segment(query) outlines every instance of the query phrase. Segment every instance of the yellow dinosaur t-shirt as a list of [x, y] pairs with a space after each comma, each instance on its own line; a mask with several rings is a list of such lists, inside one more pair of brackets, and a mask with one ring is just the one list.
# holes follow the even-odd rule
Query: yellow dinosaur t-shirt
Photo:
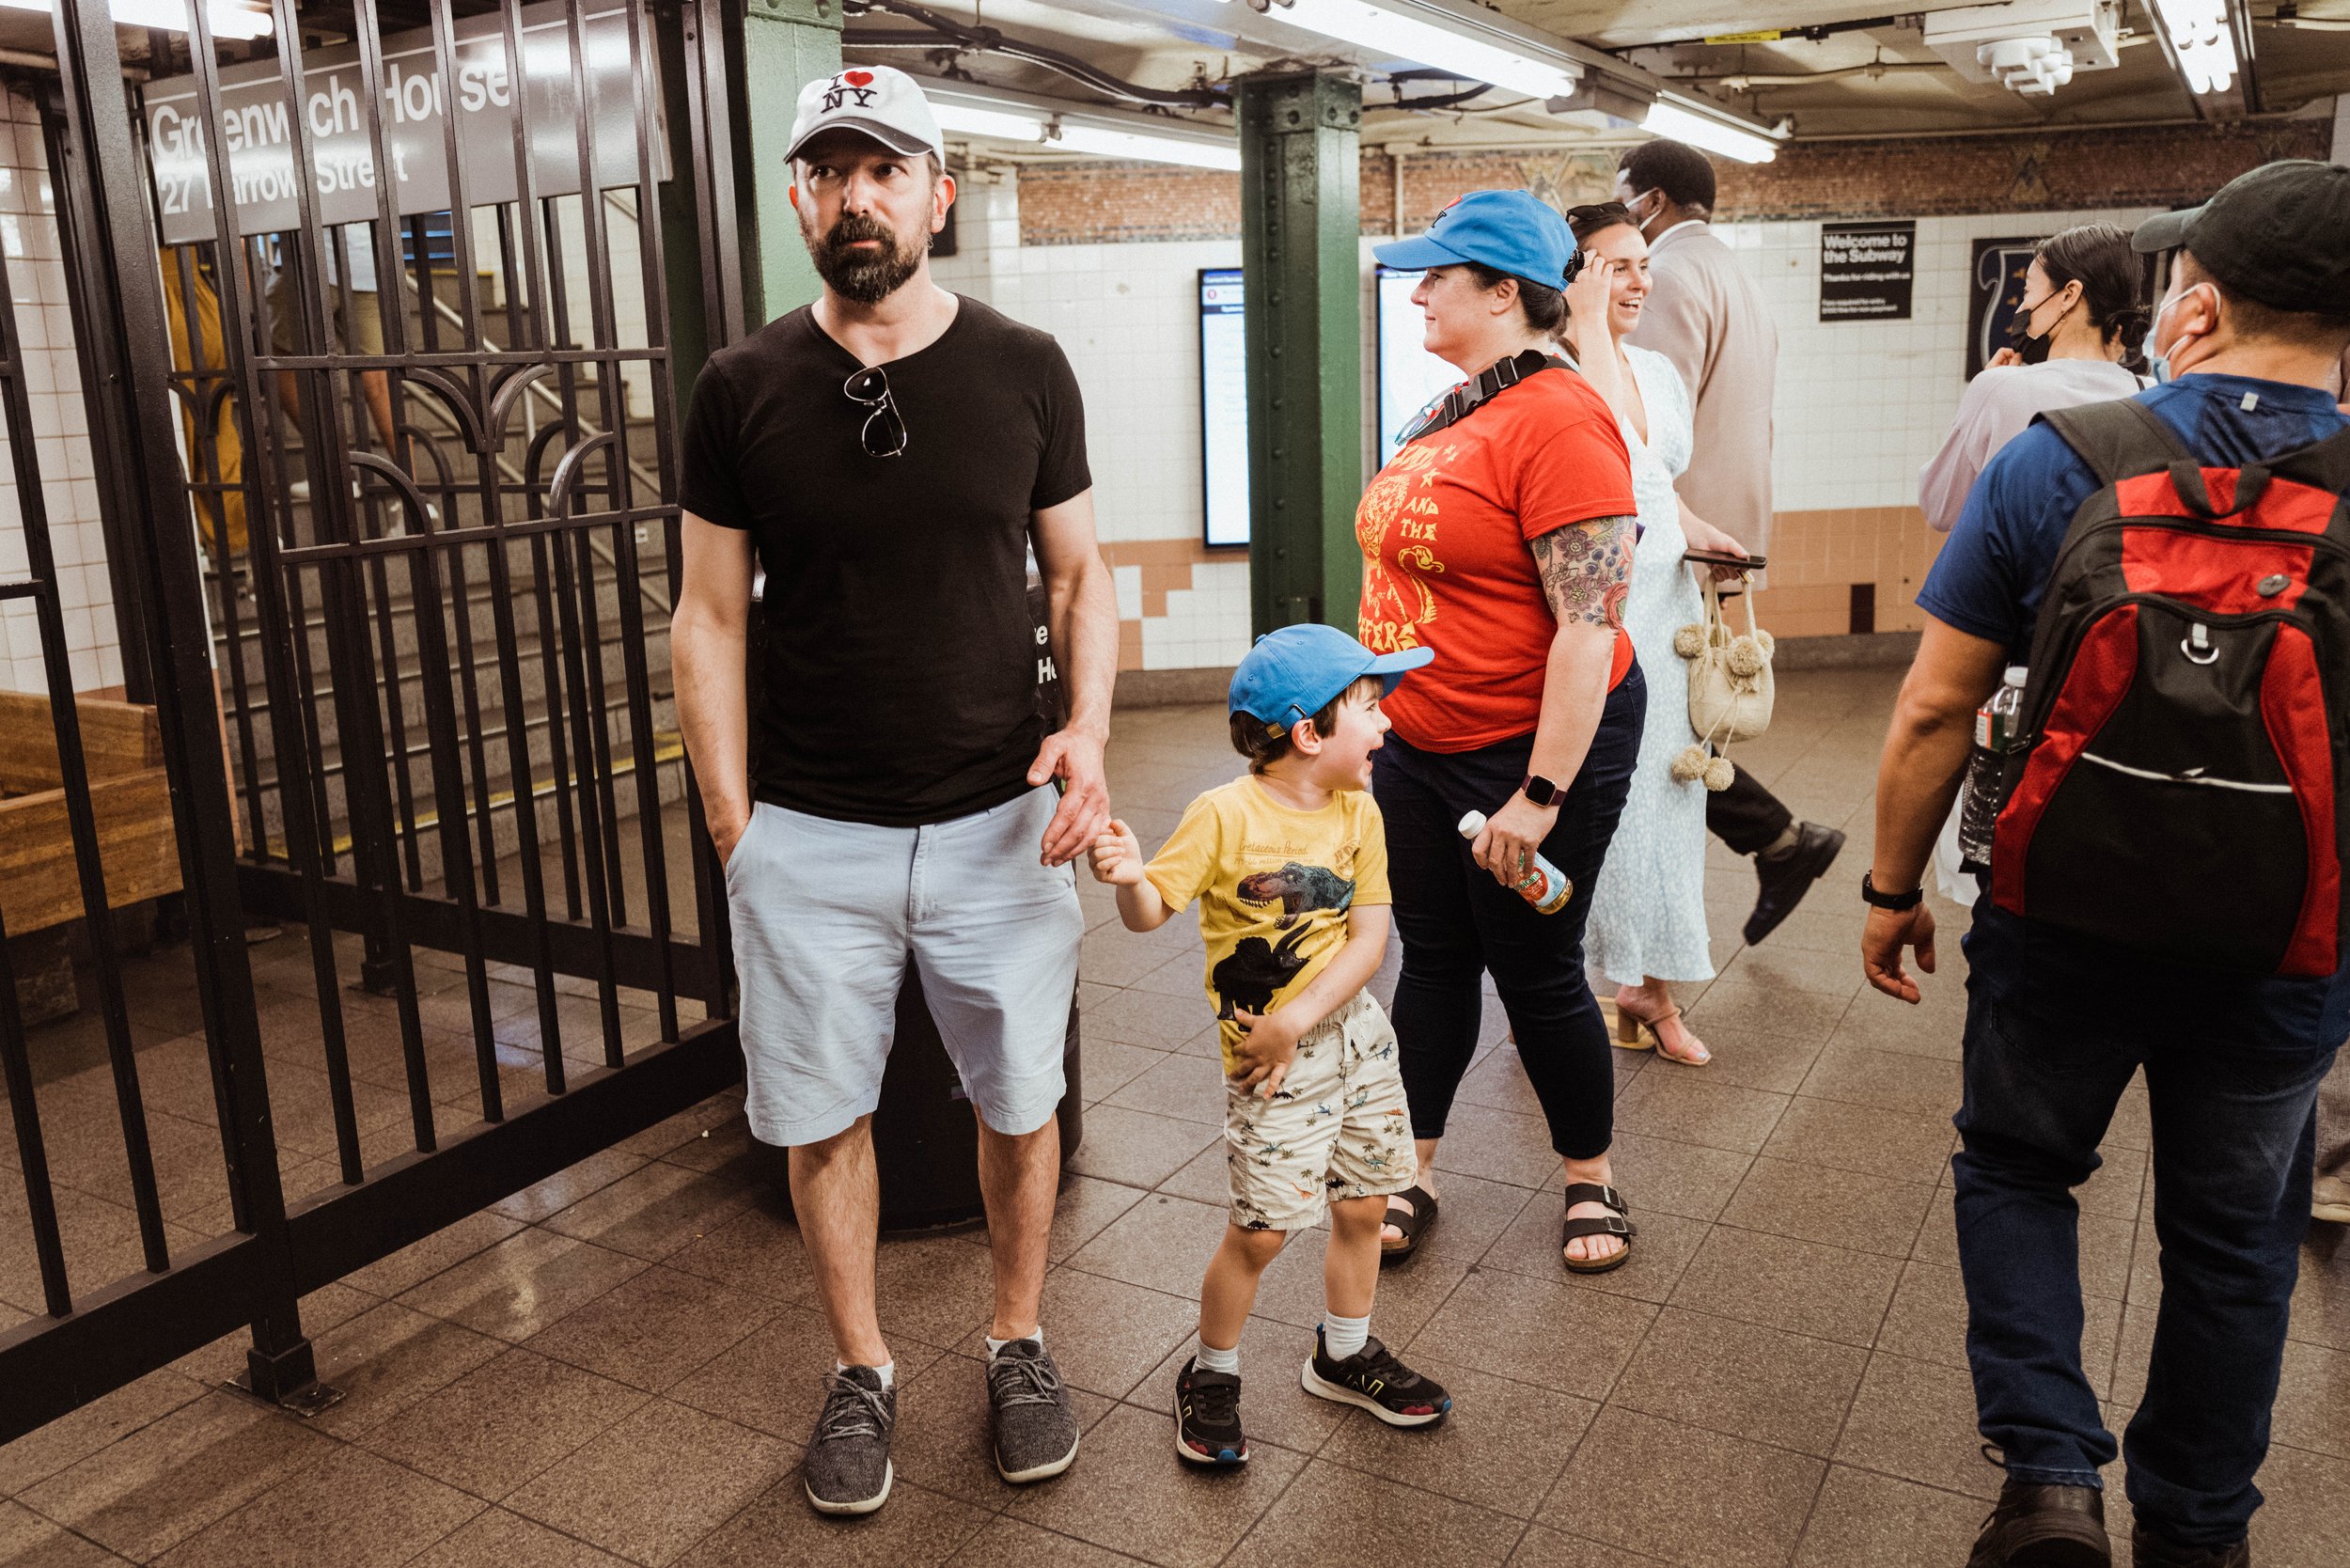
[[1354, 904], [1390, 904], [1383, 821], [1371, 796], [1361, 791], [1338, 792], [1328, 805], [1311, 812], [1290, 808], [1276, 800], [1252, 775], [1197, 796], [1145, 874], [1173, 909], [1199, 901], [1198, 919], [1206, 949], [1206, 988], [1216, 1005], [1226, 1065], [1230, 1069], [1242, 1033], [1234, 1009], [1262, 1015], [1310, 982], [1347, 938], [1347, 914]]

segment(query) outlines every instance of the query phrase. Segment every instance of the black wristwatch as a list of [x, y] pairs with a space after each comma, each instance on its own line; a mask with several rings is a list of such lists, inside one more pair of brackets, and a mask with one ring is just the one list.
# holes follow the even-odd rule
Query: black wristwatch
[[1861, 893], [1864, 902], [1874, 907], [1899, 912], [1914, 909], [1920, 903], [1924, 895], [1922, 886], [1906, 893], [1898, 894], [1882, 892], [1874, 887], [1872, 873], [1864, 871]]
[[1521, 783], [1520, 792], [1532, 804], [1540, 808], [1549, 808], [1557, 802], [1560, 792], [1559, 786], [1548, 778], [1529, 773]]

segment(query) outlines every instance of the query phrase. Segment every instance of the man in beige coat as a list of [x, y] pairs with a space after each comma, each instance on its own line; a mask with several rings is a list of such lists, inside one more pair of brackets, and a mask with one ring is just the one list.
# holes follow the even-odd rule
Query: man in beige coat
[[[1651, 245], [1652, 288], [1632, 342], [1665, 354], [1678, 369], [1694, 403], [1693, 455], [1676, 488], [1690, 511], [1732, 535], [1750, 554], [1766, 555], [1772, 522], [1770, 477], [1776, 331], [1759, 290], [1709, 224], [1716, 191], [1715, 172], [1703, 153], [1680, 143], [1657, 139], [1627, 150], [1619, 165], [1617, 192]], [[1758, 902], [1743, 929], [1744, 941], [1758, 944], [1787, 917], [1837, 857], [1846, 835], [1823, 823], [1799, 823], [1765, 786], [1739, 768], [1729, 790], [1707, 795], [1707, 827], [1736, 853], [1754, 857], [1760, 882]]]

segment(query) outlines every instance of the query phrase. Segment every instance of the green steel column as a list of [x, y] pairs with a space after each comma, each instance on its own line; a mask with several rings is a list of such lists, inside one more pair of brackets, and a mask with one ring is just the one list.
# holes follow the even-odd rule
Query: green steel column
[[1353, 630], [1359, 597], [1360, 565], [1353, 522], [1361, 489], [1360, 285], [1357, 156], [1361, 103], [1359, 86], [1334, 75], [1306, 71], [1254, 74], [1239, 80], [1251, 531], [1251, 627], [1257, 635], [1293, 622], [1325, 621]]
[[818, 298], [822, 286], [807, 254], [788, 195], [792, 174], [785, 159], [799, 90], [808, 82], [840, 71], [843, 8], [838, 0], [746, 0], [743, 27], [744, 110], [748, 123], [749, 166], [742, 175], [748, 231], [744, 234], [746, 309], [755, 327]]

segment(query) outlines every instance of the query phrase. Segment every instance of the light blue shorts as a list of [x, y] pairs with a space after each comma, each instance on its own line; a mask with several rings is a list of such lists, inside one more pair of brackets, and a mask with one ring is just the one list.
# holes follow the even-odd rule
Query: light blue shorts
[[830, 1138], [876, 1108], [894, 1032], [896, 1006], [909, 960], [916, 966], [931, 1013], [969, 1097], [990, 1129], [1010, 1136], [1038, 1130], [1052, 1117], [1064, 1091], [1063, 1053], [1084, 923], [1071, 866], [1041, 866], [1042, 839], [1058, 799], [1044, 786], [991, 810], [916, 829], [830, 821], [760, 802], [726, 868], [752, 1132], [760, 1141], [791, 1147]]

